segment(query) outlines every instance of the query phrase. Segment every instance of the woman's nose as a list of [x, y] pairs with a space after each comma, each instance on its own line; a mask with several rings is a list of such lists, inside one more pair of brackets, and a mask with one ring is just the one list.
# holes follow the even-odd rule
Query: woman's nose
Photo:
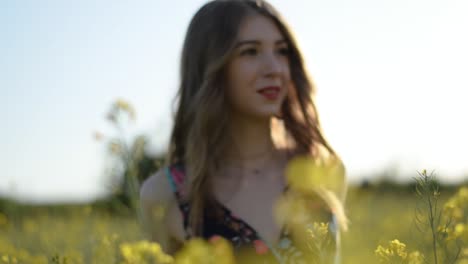
[[263, 66], [265, 75], [270, 76], [276, 76], [280, 75], [284, 72], [285, 68], [284, 62], [282, 58], [278, 55], [274, 53], [267, 53], [269, 54], [265, 54], [263, 59], [264, 61]]

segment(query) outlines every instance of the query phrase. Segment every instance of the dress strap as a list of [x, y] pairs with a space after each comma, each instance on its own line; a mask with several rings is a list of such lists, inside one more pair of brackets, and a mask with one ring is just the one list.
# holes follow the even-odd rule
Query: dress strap
[[171, 189], [174, 191], [172, 192], [177, 192], [177, 188], [178, 189], [174, 179], [173, 179], [170, 169], [170, 167], [166, 167], [165, 169], [165, 173], [170, 183], [171, 187]]
[[178, 166], [172, 165], [174, 166], [169, 166], [165, 168], [166, 175], [170, 183], [172, 191], [178, 196], [178, 199], [184, 197], [185, 191], [184, 192], [185, 188], [184, 186], [185, 182], [185, 174], [183, 170], [180, 166]]
[[175, 195], [178, 206], [182, 214], [183, 218], [183, 222], [186, 233], [186, 239], [189, 239], [191, 237], [191, 233], [189, 231], [189, 220], [188, 222], [190, 208], [189, 203], [185, 199], [186, 196], [184, 183], [185, 179], [185, 173], [182, 166], [171, 165], [165, 168], [165, 173], [170, 183], [172, 189]]

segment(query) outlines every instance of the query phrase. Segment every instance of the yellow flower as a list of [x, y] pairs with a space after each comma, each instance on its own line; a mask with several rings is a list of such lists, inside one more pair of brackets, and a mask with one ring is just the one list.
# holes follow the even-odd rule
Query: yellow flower
[[122, 153], [123, 149], [120, 143], [116, 142], [112, 142], [110, 143], [109, 144], [109, 148], [110, 152], [117, 155]]
[[387, 248], [380, 245], [378, 247], [375, 251], [376, 256], [379, 257], [381, 263], [399, 263], [418, 264], [422, 263], [423, 255], [417, 251], [411, 252], [409, 255], [406, 250], [406, 245], [397, 239], [393, 239], [395, 240], [390, 241]]
[[126, 260], [134, 258], [133, 257], [133, 252], [132, 248], [130, 244], [125, 243], [121, 245], [120, 246], [120, 251], [122, 255]]
[[439, 232], [448, 240], [455, 240], [460, 239], [468, 241], [468, 232], [466, 226], [468, 223], [468, 187], [461, 187], [455, 195], [450, 198], [444, 205], [443, 212], [443, 217], [446, 223], [446, 228], [441, 230], [439, 227]]
[[122, 99], [117, 99], [115, 103], [114, 104], [115, 109], [120, 110], [127, 113], [129, 115], [130, 119], [134, 120], [136, 115], [133, 107], [130, 103]]
[[173, 258], [169, 255], [165, 254], [162, 250], [159, 244], [144, 240], [139, 242], [131, 243], [122, 243], [120, 246], [120, 252], [124, 260], [124, 263], [151, 263], [166, 264], [173, 263]]
[[182, 264], [203, 263], [214, 263], [213, 255], [211, 253], [210, 246], [208, 242], [202, 239], [193, 239], [188, 241], [186, 245], [176, 254], [175, 259], [175, 264]]
[[461, 223], [459, 223], [455, 225], [454, 232], [455, 237], [460, 237], [465, 233], [466, 229], [465, 225]]
[[463, 258], [468, 258], [468, 247], [467, 247], [463, 249], [461, 255]]
[[320, 237], [323, 237], [327, 235], [328, 233], [329, 227], [329, 223], [325, 223], [321, 222], [322, 223], [314, 223], [314, 229], [316, 230]]
[[424, 260], [424, 255], [422, 254], [418, 251], [412, 251], [408, 256], [408, 264], [422, 264]]
[[235, 262], [234, 252], [232, 246], [232, 244], [225, 239], [221, 237], [219, 237], [219, 238], [212, 241], [212, 242], [214, 253], [215, 258], [219, 260], [215, 263], [224, 264], [234, 264]]
[[318, 188], [322, 188], [339, 193], [344, 183], [344, 168], [339, 160], [332, 158], [325, 160], [316, 160], [308, 156], [298, 156], [289, 162], [286, 171], [287, 181], [291, 188], [300, 192], [307, 193], [315, 192]]
[[397, 255], [403, 258], [404, 259], [406, 259], [407, 254], [406, 251], [406, 245], [398, 240], [399, 239], [394, 239], [396, 240], [391, 241], [390, 245], [390, 249]]
[[112, 105], [111, 109], [110, 110], [107, 115], [107, 119], [113, 123], [117, 124], [117, 123], [122, 120], [119, 119], [124, 116], [121, 115], [125, 115], [127, 116], [129, 120], [134, 121], [136, 118], [136, 113], [132, 105], [126, 101], [122, 99], [117, 99]]
[[186, 245], [176, 254], [175, 259], [175, 264], [234, 264], [235, 260], [233, 250], [231, 245], [228, 241], [221, 237], [216, 237], [216, 239], [212, 239], [211, 242], [206, 241], [198, 238], [188, 241]]
[[310, 209], [308, 207], [306, 200], [296, 195], [291, 193], [284, 196], [279, 199], [276, 204], [275, 209], [275, 213], [276, 219], [278, 223], [283, 223], [287, 222], [287, 224], [292, 226], [304, 224], [308, 222]]
[[380, 257], [384, 259], [388, 259], [388, 257], [393, 255], [391, 251], [388, 249], [380, 245], [379, 245], [375, 251], [375, 254]]

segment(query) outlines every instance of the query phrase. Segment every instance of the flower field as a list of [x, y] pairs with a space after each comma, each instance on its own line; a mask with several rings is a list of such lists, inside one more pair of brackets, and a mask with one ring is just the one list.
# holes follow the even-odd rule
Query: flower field
[[[175, 259], [163, 253], [157, 244], [147, 242], [134, 214], [127, 210], [105, 203], [78, 205], [55, 205], [43, 206], [21, 205], [4, 200], [1, 205], [0, 222], [0, 263], [154, 263], [201, 263], [231, 263], [230, 250], [229, 245], [221, 242], [213, 246], [203, 241], [192, 241]], [[426, 222], [418, 217], [418, 213], [425, 218], [429, 214], [424, 205], [426, 196], [418, 197], [417, 192], [410, 187], [400, 186], [368, 186], [366, 187], [350, 187], [348, 194], [346, 209], [350, 223], [348, 232], [342, 234], [342, 263], [423, 263], [423, 259], [430, 263], [467, 263], [468, 217], [468, 188], [459, 186], [444, 188], [431, 196], [436, 199], [440, 215], [438, 226], [434, 226], [437, 243], [433, 243], [434, 236]], [[437, 260], [435, 260], [433, 245], [437, 246]]]

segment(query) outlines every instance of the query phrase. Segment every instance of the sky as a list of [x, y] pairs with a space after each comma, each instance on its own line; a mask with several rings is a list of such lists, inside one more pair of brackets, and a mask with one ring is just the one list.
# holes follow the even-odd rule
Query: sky
[[[108, 192], [106, 169], [109, 163], [104, 141], [96, 141], [93, 136], [97, 130], [109, 139], [117, 134], [105, 117], [112, 103], [120, 97], [133, 105], [137, 114], [137, 121], [127, 127], [127, 135], [147, 134], [151, 136], [151, 153], [164, 151], [170, 130], [173, 100], [178, 86], [178, 65], [183, 38], [191, 16], [207, 1], [191, 0], [164, 1], [156, 0], [124, 1], [120, 0], [43, 1], [26, 0], [20, 1], [8, 0], [0, 2], [0, 116], [4, 121], [0, 134], [0, 166], [0, 195], [26, 201], [46, 202], [61, 201], [89, 201]], [[317, 87], [317, 103], [325, 135], [346, 164], [349, 181], [356, 182], [371, 178], [376, 172], [389, 171], [398, 180], [408, 180], [423, 169], [434, 171], [440, 180], [450, 182], [466, 180], [468, 176], [468, 139], [466, 92], [468, 88], [468, 0], [395, 0], [391, 1], [357, 0], [349, 1], [271, 0], [272, 4], [281, 12], [295, 33], [309, 70]]]

